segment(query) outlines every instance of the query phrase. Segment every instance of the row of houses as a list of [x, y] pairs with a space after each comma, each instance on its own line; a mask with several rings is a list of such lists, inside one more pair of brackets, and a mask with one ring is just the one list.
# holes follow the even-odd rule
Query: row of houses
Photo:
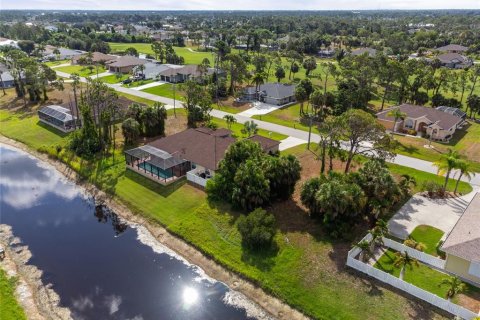
[[[465, 54], [468, 48], [460, 45], [451, 44], [431, 50], [440, 53], [435, 56], [435, 58], [419, 57], [415, 54], [410, 56], [410, 58], [415, 59], [423, 59], [428, 62], [432, 62], [436, 59], [439, 60], [441, 65], [448, 68], [455, 69], [461, 69], [471, 67], [473, 64], [473, 60], [468, 57]], [[350, 54], [353, 56], [357, 56], [366, 54], [371, 57], [375, 57], [378, 51], [373, 48], [366, 47], [364, 48], [360, 48], [353, 50]], [[333, 57], [335, 53], [333, 50], [322, 50], [317, 54], [321, 57]]]

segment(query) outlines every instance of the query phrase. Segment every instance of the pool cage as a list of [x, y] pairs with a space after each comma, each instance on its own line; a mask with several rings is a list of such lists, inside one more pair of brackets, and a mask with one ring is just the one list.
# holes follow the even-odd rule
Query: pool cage
[[191, 168], [190, 162], [180, 158], [162, 150], [156, 148], [149, 145], [146, 145], [125, 151], [125, 160], [128, 168], [141, 174], [155, 181], [165, 184], [170, 183], [186, 175], [186, 174]]
[[42, 108], [38, 110], [38, 115], [40, 121], [56, 128], [64, 132], [69, 132], [73, 130], [77, 127], [81, 127], [81, 121], [71, 114], [70, 110], [61, 106], [55, 105], [50, 105]]

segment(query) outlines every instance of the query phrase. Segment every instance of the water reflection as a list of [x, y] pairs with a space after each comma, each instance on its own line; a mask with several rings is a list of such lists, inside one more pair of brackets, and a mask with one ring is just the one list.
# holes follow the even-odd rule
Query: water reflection
[[117, 214], [116, 214], [109, 208], [104, 205], [96, 205], [95, 208], [94, 213], [95, 217], [97, 217], [98, 222], [103, 223], [108, 223], [110, 220], [116, 236], [120, 235], [122, 233], [127, 229], [128, 225], [119, 218]]
[[188, 287], [184, 288], [182, 296], [184, 305], [187, 308], [194, 304], [198, 301], [199, 295], [197, 290], [191, 287]]
[[67, 200], [71, 200], [80, 194], [78, 190], [73, 184], [67, 184], [55, 170], [31, 170], [27, 172], [24, 168], [34, 165], [41, 168], [41, 163], [24, 153], [8, 148], [2, 146], [0, 149], [1, 168], [0, 175], [0, 185], [2, 192], [1, 201], [17, 209], [28, 209], [40, 204], [46, 195], [52, 193], [61, 197]]

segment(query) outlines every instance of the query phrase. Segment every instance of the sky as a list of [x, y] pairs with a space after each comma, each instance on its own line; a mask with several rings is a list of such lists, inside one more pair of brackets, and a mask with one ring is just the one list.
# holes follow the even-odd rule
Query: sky
[[90, 10], [345, 10], [392, 9], [480, 9], [480, 0], [362, 0], [119, 0], [115, 1], [103, 0], [0, 0], [0, 9], [37, 9]]

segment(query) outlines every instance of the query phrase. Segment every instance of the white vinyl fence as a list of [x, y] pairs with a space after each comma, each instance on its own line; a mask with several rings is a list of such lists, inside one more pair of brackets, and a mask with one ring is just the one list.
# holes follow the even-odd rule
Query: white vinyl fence
[[445, 265], [445, 260], [433, 256], [417, 250], [390, 239], [384, 237], [383, 240], [384, 245], [399, 252], [406, 252], [412, 257], [423, 263], [424, 263], [438, 269], [443, 270]]
[[202, 178], [191, 171], [189, 172], [187, 172], [186, 177], [187, 175], [187, 180], [192, 182], [203, 187], [205, 187], [207, 182], [207, 179]]
[[[438, 296], [415, 286], [370, 265], [362, 262], [356, 258], [361, 252], [361, 248], [354, 248], [349, 251], [346, 265], [366, 274], [376, 279], [393, 286], [429, 303], [454, 315], [469, 320], [479, 316], [473, 312]], [[420, 261], [429, 260], [428, 264], [434, 265], [435, 264], [440, 265], [440, 262], [430, 259], [425, 253], [419, 252], [423, 255], [419, 255], [415, 251], [420, 252], [416, 250], [405, 246], [389, 239], [384, 238], [384, 245], [400, 252], [406, 251]], [[370, 233], [361, 240], [371, 241], [372, 237]], [[431, 258], [442, 260], [432, 256]], [[409, 249], [414, 250], [411, 253]]]

